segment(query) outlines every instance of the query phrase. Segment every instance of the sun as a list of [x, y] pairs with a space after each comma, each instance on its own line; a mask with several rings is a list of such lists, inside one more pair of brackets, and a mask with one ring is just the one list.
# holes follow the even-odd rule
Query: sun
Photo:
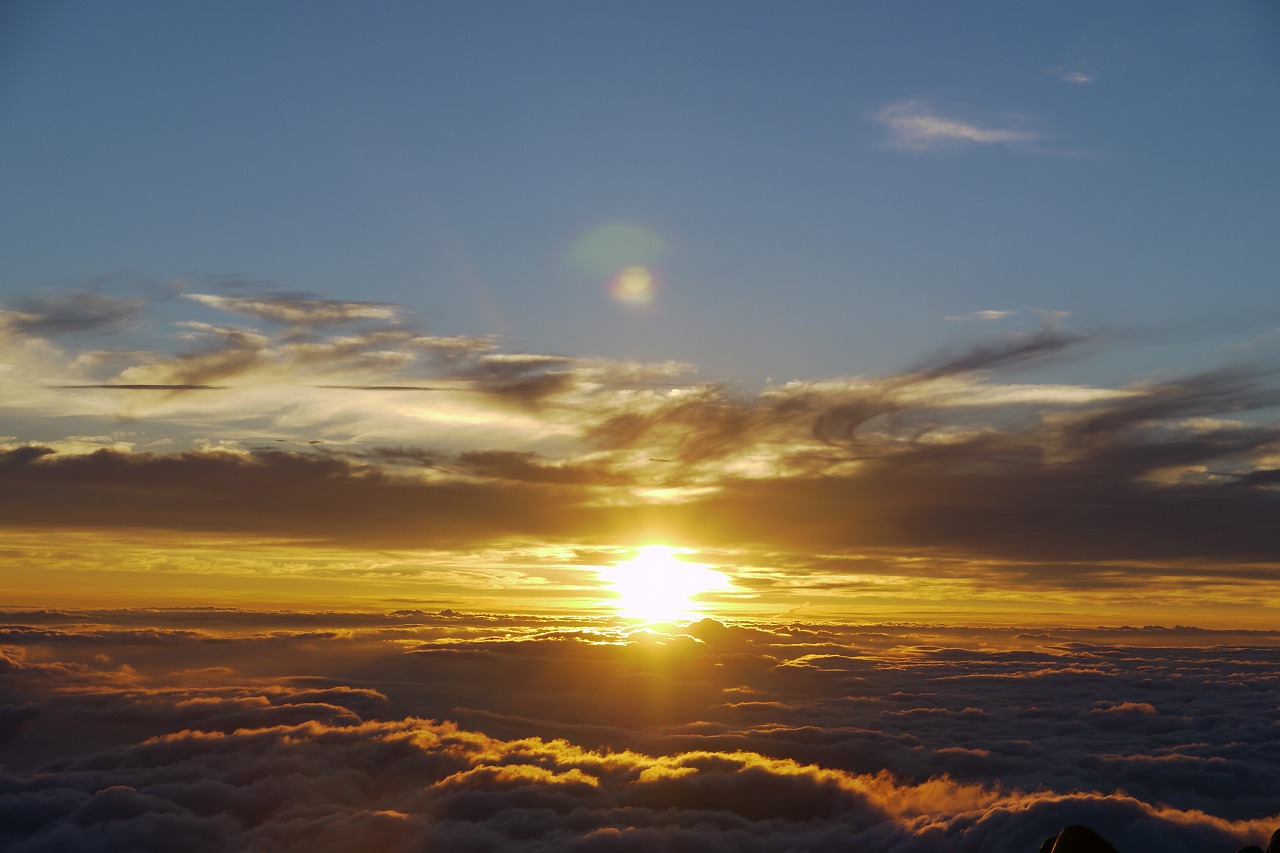
[[621, 615], [652, 622], [697, 618], [703, 607], [693, 599], [702, 593], [726, 589], [730, 586], [729, 577], [705, 564], [688, 562], [677, 557], [681, 553], [693, 553], [687, 549], [679, 549], [661, 545], [640, 547], [636, 556], [611, 567], [601, 569], [600, 574], [619, 597], [617, 605]]

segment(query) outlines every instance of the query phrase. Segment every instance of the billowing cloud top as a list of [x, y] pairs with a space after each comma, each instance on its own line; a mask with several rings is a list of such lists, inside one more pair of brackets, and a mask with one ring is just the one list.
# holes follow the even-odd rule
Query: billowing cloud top
[[612, 619], [536, 619], [403, 610], [391, 613], [310, 613], [186, 608], [181, 610], [9, 611], [0, 617], [0, 733], [9, 766], [0, 776], [0, 844], [10, 849], [345, 851], [354, 849], [595, 850], [947, 850], [1025, 853], [1070, 823], [1094, 826], [1122, 850], [1229, 851], [1267, 837], [1279, 819], [1273, 797], [1280, 760], [1273, 737], [1276, 633], [1157, 630], [1021, 632], [997, 629], [703, 622], [642, 628]]

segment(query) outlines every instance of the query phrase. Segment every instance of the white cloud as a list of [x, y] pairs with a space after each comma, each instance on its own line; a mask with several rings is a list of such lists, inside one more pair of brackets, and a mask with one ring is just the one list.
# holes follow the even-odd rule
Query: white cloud
[[224, 296], [196, 293], [182, 294], [188, 299], [213, 308], [270, 321], [305, 326], [331, 326], [361, 320], [394, 321], [402, 310], [400, 306], [384, 303], [308, 298], [290, 294], [263, 294], [247, 296]]
[[1013, 315], [1014, 311], [1004, 310], [981, 310], [962, 315], [950, 315], [945, 317], [946, 321], [961, 322], [973, 320], [978, 320], [991, 321], [1003, 319]]
[[1083, 85], [1095, 82], [1096, 78], [1080, 71], [1071, 71], [1057, 74], [1060, 80], [1077, 85]]
[[938, 115], [922, 102], [913, 99], [890, 104], [877, 112], [875, 118], [889, 129], [888, 145], [913, 150], [928, 150], [952, 143], [1009, 144], [1032, 141], [1038, 135], [1028, 131], [1011, 128], [986, 128]]

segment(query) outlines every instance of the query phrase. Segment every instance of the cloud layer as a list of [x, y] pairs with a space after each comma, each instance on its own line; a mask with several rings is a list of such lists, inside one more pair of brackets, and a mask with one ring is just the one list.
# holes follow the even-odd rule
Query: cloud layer
[[1230, 850], [1270, 834], [1278, 762], [1269, 733], [1275, 724], [1276, 633], [1068, 630], [1038, 637], [1002, 629], [702, 623], [642, 629], [612, 620], [565, 620], [425, 614], [319, 614], [190, 610], [10, 613], [0, 636], [7, 770], [0, 778], [1, 841], [11, 850], [312, 849], [637, 850], [681, 848], [772, 851], [833, 849], [1026, 851], [1070, 822], [1094, 825], [1122, 849]]
[[[155, 539], [207, 563], [229, 565], [230, 554], [275, 543], [271, 561], [327, 552], [346, 566], [360, 549], [382, 548], [451, 570], [490, 552], [487, 569], [531, 570], [556, 552], [568, 567], [611, 563], [620, 549], [656, 541], [699, 549], [735, 579], [719, 602], [765, 616], [810, 600], [819, 613], [969, 601], [999, 612], [1015, 594], [1031, 591], [1055, 611], [1167, 607], [1231, 623], [1241, 587], [1277, 577], [1280, 433], [1272, 416], [1280, 398], [1273, 370], [1260, 363], [1108, 386], [1024, 379], [1105, 347], [1107, 342], [1046, 311], [1020, 318], [1009, 312], [977, 312], [1015, 330], [940, 350], [896, 374], [797, 381], [753, 391], [693, 380], [689, 365], [631, 363], [503, 350], [494, 339], [428, 334], [395, 306], [240, 289], [230, 294], [193, 294], [176, 302], [240, 318], [230, 325], [213, 316], [177, 322], [173, 350], [100, 349], [101, 334], [143, 310], [128, 299], [76, 293], [5, 313], [0, 342], [10, 369], [1, 373], [15, 431], [0, 447], [0, 535], [23, 567], [121, 564], [103, 543]], [[546, 594], [571, 599], [593, 581], [533, 572]], [[72, 534], [55, 563], [33, 538], [57, 530]], [[94, 335], [55, 344], [49, 332], [93, 327]]]

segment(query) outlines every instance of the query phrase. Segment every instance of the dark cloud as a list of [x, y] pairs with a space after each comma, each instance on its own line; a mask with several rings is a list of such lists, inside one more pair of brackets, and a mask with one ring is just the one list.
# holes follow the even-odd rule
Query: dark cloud
[[[113, 381], [123, 384], [152, 384], [178, 386], [210, 384], [230, 380], [267, 365], [270, 360], [267, 339], [260, 334], [247, 330], [187, 324], [192, 330], [186, 337], [200, 340], [201, 348], [126, 369]], [[152, 380], [138, 383], [136, 379]]]
[[1078, 441], [1086, 441], [1097, 437], [1113, 435], [1140, 425], [1155, 423], [1172, 418], [1236, 414], [1280, 407], [1280, 390], [1264, 384], [1275, 377], [1275, 371], [1244, 367], [1236, 367], [1209, 372], [1142, 389], [1141, 394], [1104, 406], [1096, 411], [1086, 413], [1069, 422], [1069, 433]]
[[[1149, 459], [1216, 459], [1217, 442], [1147, 442], [1127, 450], [1117, 446], [1077, 460], [1051, 460], [1029, 447], [1004, 446], [985, 438], [957, 446], [907, 450], [867, 464], [856, 474], [772, 481], [738, 481], [727, 484], [719, 495], [697, 502], [693, 515], [714, 520], [720, 543], [745, 540], [768, 547], [852, 550], [869, 547], [944, 550], [952, 554], [1042, 561], [1202, 557], [1271, 562], [1280, 547], [1280, 531], [1269, 522], [1280, 510], [1280, 496], [1273, 491], [1236, 489], [1234, 480], [1202, 480], [1163, 486], [1143, 480], [1158, 468]], [[1247, 441], [1250, 446], [1269, 446], [1276, 438], [1269, 427]], [[1240, 445], [1226, 444], [1230, 454]]]
[[15, 309], [0, 308], [0, 326], [6, 326], [19, 332], [38, 335], [55, 335], [86, 331], [109, 330], [131, 325], [139, 319], [146, 301], [141, 298], [120, 298], [90, 291], [67, 293], [56, 297], [30, 298], [19, 303]]
[[43, 528], [79, 526], [235, 532], [259, 532], [338, 543], [471, 544], [495, 535], [561, 536], [577, 532], [583, 520], [599, 513], [580, 506], [582, 495], [551, 483], [498, 482], [489, 484], [461, 481], [430, 483], [395, 477], [333, 457], [270, 451], [249, 454], [192, 452], [172, 455], [126, 454], [105, 450], [82, 456], [52, 456], [37, 447], [0, 452], [0, 475], [9, 485], [0, 501], [7, 525]]
[[[922, 554], [957, 560], [999, 559], [1024, 581], [1069, 586], [1154, 582], [1160, 577], [1192, 581], [1186, 560], [1216, 560], [1214, 570], [1198, 569], [1200, 577], [1274, 578], [1280, 545], [1280, 491], [1234, 477], [1189, 477], [1165, 484], [1152, 479], [1170, 467], [1206, 468], [1274, 447], [1278, 430], [1264, 425], [1218, 429], [1201, 434], [1132, 436], [1059, 457], [1042, 433], [982, 436], [964, 441], [899, 449], [842, 474], [726, 480], [711, 494], [659, 506], [599, 505], [600, 489], [624, 488], [635, 476], [602, 460], [575, 462], [512, 451], [468, 451], [457, 456], [413, 448], [335, 453], [274, 451], [155, 454], [100, 450], [88, 455], [62, 455], [36, 446], [0, 451], [0, 473], [8, 486], [0, 496], [0, 525], [25, 528], [144, 529], [274, 535], [346, 545], [480, 546], [494, 538], [518, 537], [579, 543], [629, 541], [647, 526], [703, 547], [754, 547], [783, 552]], [[374, 463], [431, 467], [450, 476], [430, 482], [384, 471]], [[861, 559], [847, 565], [855, 573], [890, 571]], [[1162, 560], [1161, 568], [1120, 565], [1127, 560]], [[985, 570], [959, 562], [953, 569], [962, 575]]]
[[27, 724], [39, 715], [39, 709], [29, 705], [0, 705], [0, 749], [4, 748], [16, 739]]
[[926, 360], [910, 373], [928, 379], [1015, 366], [1023, 366], [1042, 361], [1061, 354], [1070, 348], [1095, 340], [1092, 336], [1063, 329], [1056, 323], [1051, 323], [1032, 333], [1011, 333], [992, 341], [973, 344], [967, 351], [958, 352], [943, 351]]
[[[363, 391], [449, 390], [477, 392], [492, 400], [526, 408], [575, 387], [574, 359], [562, 356], [495, 352], [497, 344], [490, 338], [426, 335], [405, 320], [403, 307], [385, 303], [323, 299], [308, 294], [270, 292], [230, 294], [183, 294], [189, 301], [270, 323], [274, 328], [262, 329], [195, 322], [178, 323], [188, 348], [174, 354], [134, 353], [133, 364], [103, 382], [78, 384], [73, 387], [184, 390], [201, 389], [217, 383], [249, 382], [267, 377], [293, 385]], [[75, 328], [81, 315], [103, 325], [116, 321], [108, 309], [115, 305], [117, 314], [141, 310], [142, 301], [125, 301], [82, 294], [64, 299], [46, 311], [8, 312], [7, 324], [35, 334]]]
[[476, 475], [508, 481], [592, 485], [614, 485], [626, 482], [626, 478], [602, 465], [581, 465], [558, 463], [531, 452], [493, 451], [469, 451], [459, 455], [459, 463]]

